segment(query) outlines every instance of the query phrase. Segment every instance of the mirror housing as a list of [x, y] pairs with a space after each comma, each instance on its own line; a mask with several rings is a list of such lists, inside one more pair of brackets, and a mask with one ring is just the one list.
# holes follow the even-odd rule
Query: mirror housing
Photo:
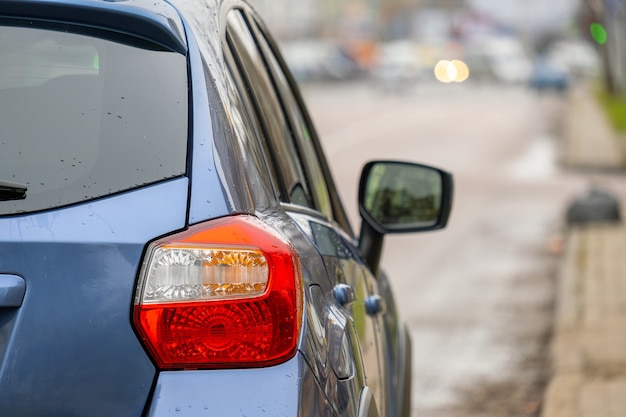
[[453, 195], [453, 177], [447, 172], [430, 166], [400, 161], [373, 161], [366, 164], [363, 168], [359, 185], [359, 210], [362, 220], [359, 247], [361, 254], [369, 264], [372, 270], [376, 275], [382, 249], [383, 235], [389, 233], [401, 233], [420, 232], [440, 229], [446, 226], [451, 212]]

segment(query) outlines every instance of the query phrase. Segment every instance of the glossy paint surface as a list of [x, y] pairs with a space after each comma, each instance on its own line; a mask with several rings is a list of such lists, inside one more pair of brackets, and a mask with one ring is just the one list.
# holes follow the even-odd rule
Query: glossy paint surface
[[0, 219], [0, 273], [13, 273], [23, 278], [26, 284], [26, 293], [21, 307], [0, 309], [0, 415], [89, 415], [93, 416], [140, 415], [150, 390], [155, 373], [154, 367], [141, 346], [130, 325], [129, 316], [137, 270], [146, 241], [162, 234], [184, 227], [188, 180], [181, 179], [107, 199], [41, 214]]
[[262, 369], [206, 371], [164, 372], [160, 374], [156, 385], [154, 399], [148, 413], [148, 417], [158, 417], [174, 415], [184, 417], [193, 417], [201, 415], [238, 416], [244, 415], [293, 416], [301, 415], [320, 416], [334, 416], [327, 398], [319, 387], [302, 356], [299, 355], [289, 361], [280, 365]]

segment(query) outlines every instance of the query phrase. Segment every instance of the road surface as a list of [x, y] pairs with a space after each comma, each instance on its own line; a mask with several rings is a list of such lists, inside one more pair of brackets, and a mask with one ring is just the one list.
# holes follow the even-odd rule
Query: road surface
[[586, 192], [591, 180], [586, 176], [563, 172], [558, 164], [562, 119], [567, 116], [564, 96], [535, 93], [520, 87], [474, 85], [427, 85], [395, 95], [385, 94], [365, 84], [307, 85], [303, 91], [355, 231], [359, 225], [356, 202], [356, 191], [361, 166], [370, 159], [399, 159], [432, 164], [450, 171], [455, 175], [455, 201], [450, 225], [444, 231], [413, 235], [390, 236], [386, 238], [382, 266], [391, 275], [401, 314], [409, 324], [413, 340], [413, 417], [538, 416], [546, 374], [549, 370], [547, 346], [550, 337], [556, 265], [565, 209], [573, 198]]

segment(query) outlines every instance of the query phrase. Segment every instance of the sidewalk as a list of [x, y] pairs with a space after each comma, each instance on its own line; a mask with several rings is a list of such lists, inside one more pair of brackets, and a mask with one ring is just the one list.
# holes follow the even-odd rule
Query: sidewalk
[[591, 86], [586, 84], [575, 86], [570, 92], [568, 114], [564, 130], [564, 141], [561, 161], [567, 168], [586, 169], [617, 169], [624, 168], [623, 153], [619, 147], [616, 135], [598, 104], [592, 96]]
[[[557, 288], [554, 333], [551, 349], [552, 363], [552, 376], [545, 394], [541, 417], [626, 417], [626, 226], [614, 224], [597, 224], [586, 226], [573, 226], [567, 231], [565, 252], [561, 262]], [[567, 117], [562, 161], [565, 166], [575, 169], [624, 169], [614, 133], [587, 88], [573, 90], [570, 99], [570, 113]], [[625, 201], [622, 205], [622, 218], [626, 219]]]

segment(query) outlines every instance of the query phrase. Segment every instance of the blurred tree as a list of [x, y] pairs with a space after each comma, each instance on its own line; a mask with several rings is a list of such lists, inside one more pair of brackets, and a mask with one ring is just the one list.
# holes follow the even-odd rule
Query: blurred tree
[[626, 0], [583, 0], [580, 16], [580, 30], [589, 41], [595, 44], [599, 51], [603, 65], [603, 82], [608, 93], [612, 95], [621, 95], [626, 94]]

